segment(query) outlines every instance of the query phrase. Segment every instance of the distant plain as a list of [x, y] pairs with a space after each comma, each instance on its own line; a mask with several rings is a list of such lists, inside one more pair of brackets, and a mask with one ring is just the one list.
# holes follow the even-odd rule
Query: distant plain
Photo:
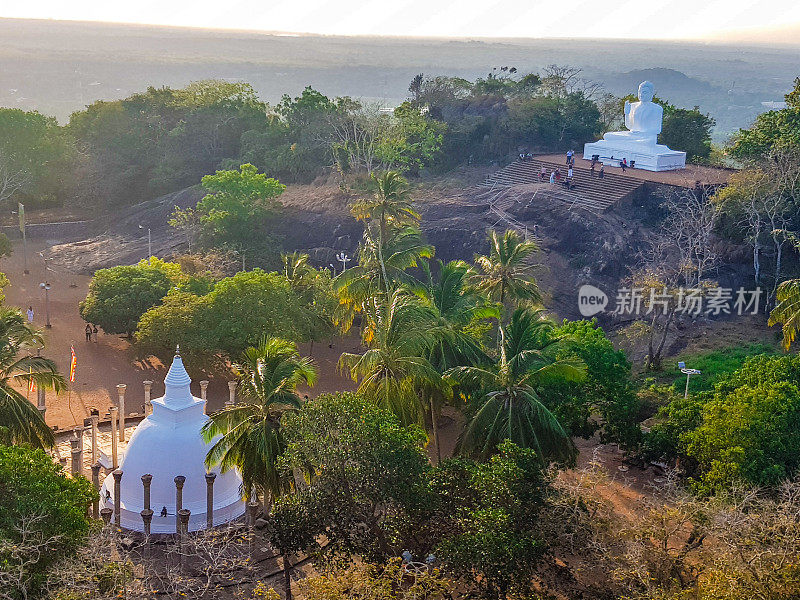
[[659, 96], [683, 108], [696, 106], [716, 118], [715, 141], [721, 142], [766, 109], [761, 103], [781, 101], [800, 72], [800, 47], [686, 42], [548, 39], [437, 39], [298, 36], [264, 33], [72, 22], [0, 19], [0, 106], [39, 110], [66, 122], [71, 113], [98, 99], [119, 99], [151, 86], [182, 86], [197, 79], [218, 78], [250, 82], [265, 101], [275, 102], [285, 93], [297, 95], [307, 84], [330, 96], [349, 95], [394, 106], [406, 97], [409, 82], [415, 74], [460, 76], [472, 80], [502, 66], [515, 67], [520, 72], [538, 71], [549, 63], [582, 67], [584, 78], [603, 83], [607, 91], [619, 96], [634, 92], [639, 81], [646, 78], [654, 81]]

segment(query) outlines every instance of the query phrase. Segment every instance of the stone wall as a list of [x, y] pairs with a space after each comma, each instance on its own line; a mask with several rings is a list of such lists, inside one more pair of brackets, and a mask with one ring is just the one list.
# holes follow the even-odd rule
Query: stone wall
[[[27, 239], [32, 240], [42, 240], [75, 241], [87, 238], [95, 233], [95, 221], [82, 220], [80, 221], [71, 221], [47, 223], [37, 223], [27, 224], [26, 229]], [[22, 240], [22, 235], [18, 226], [5, 225], [7, 226], [0, 226], [0, 231], [12, 240]]]

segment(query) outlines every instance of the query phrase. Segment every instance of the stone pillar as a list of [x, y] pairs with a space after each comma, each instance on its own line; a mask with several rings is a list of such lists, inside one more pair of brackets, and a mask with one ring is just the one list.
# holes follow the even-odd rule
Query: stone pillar
[[228, 381], [229, 393], [229, 399], [226, 403], [226, 407], [234, 406], [236, 401], [236, 393], [237, 381]]
[[98, 436], [99, 418], [99, 414], [93, 411], [91, 415], [91, 440], [92, 460], [92, 464], [96, 463], [99, 457], [98, 448]]
[[185, 477], [180, 475], [173, 478], [176, 486], [176, 532], [180, 534], [180, 512], [182, 509], [182, 493], [183, 487], [185, 483]]
[[82, 474], [82, 452], [80, 448], [79, 440], [76, 437], [69, 441], [71, 445], [71, 472], [73, 476], [76, 476]]
[[152, 388], [153, 381], [149, 380], [143, 380], [144, 392], [144, 412], [145, 416], [149, 416], [152, 412], [151, 392]]
[[118, 434], [117, 430], [118, 426], [118, 413], [119, 409], [115, 406], [110, 406], [111, 430], [112, 454], [112, 469], [116, 469], [118, 466]]
[[207, 508], [207, 528], [209, 529], [213, 527], [213, 489], [216, 473], [210, 472], [212, 473], [206, 473], [205, 477], [207, 485]]
[[126, 384], [117, 384], [118, 398], [119, 416], [120, 422], [119, 439], [120, 443], [125, 441], [125, 418], [126, 414], [125, 409], [125, 398]]
[[178, 513], [178, 543], [180, 564], [182, 572], [186, 567], [186, 563], [184, 550], [188, 534], [188, 525], [191, 513], [189, 509], [181, 509]]
[[100, 514], [105, 526], [109, 526], [112, 514], [113, 514], [113, 510], [107, 507], [100, 510]]
[[141, 478], [143, 486], [143, 505], [144, 509], [151, 509], [150, 498], [152, 475], [150, 474], [143, 474]]
[[248, 526], [253, 529], [257, 518], [257, 514], [260, 507], [259, 502], [252, 501], [247, 503], [247, 514]]
[[41, 385], [37, 385], [37, 407], [43, 419], [45, 418], [46, 408], [46, 392], [45, 388]]
[[[100, 462], [96, 462], [91, 466], [92, 476], [92, 482], [96, 492], [99, 494], [100, 489], [100, 484], [99, 475], [101, 467]], [[97, 519], [100, 518], [99, 503], [99, 495], [98, 495], [93, 502], [93, 518]]]
[[[153, 516], [153, 510], [145, 508], [140, 513], [142, 518], [145, 536], [149, 536], [151, 531], [151, 524]], [[147, 541], [149, 544], [149, 539]]]
[[204, 412], [208, 415], [207, 402], [207, 389], [209, 385], [209, 380], [203, 380], [199, 382], [201, 393], [201, 398], [204, 402]]
[[115, 524], [118, 529], [121, 525], [121, 479], [124, 472], [118, 469], [112, 473], [114, 481], [114, 514]]

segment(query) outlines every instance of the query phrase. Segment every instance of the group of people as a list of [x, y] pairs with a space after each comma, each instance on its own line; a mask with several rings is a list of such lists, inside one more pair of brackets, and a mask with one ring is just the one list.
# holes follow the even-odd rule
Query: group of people
[[[550, 172], [549, 179], [550, 184], [562, 183], [568, 189], [574, 189], [573, 174], [574, 176], [573, 166], [569, 166], [567, 172], [566, 177], [562, 179], [562, 171], [558, 168]], [[547, 168], [543, 165], [540, 170], [539, 175], [539, 181], [543, 182], [547, 180]]]
[[85, 337], [87, 342], [93, 341], [97, 343], [98, 330], [97, 326], [87, 322], [85, 329]]
[[[591, 162], [590, 170], [590, 174], [593, 178], [595, 176], [595, 172], [596, 166], [599, 162], [599, 158], [593, 155]], [[604, 164], [600, 163], [599, 176], [600, 180], [604, 178]]]

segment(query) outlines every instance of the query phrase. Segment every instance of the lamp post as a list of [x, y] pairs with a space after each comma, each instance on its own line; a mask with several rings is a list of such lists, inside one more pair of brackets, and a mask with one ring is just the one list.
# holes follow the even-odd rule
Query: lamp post
[[[150, 259], [152, 256], [152, 249], [151, 234], [151, 230], [148, 226], [147, 230], [148, 240], [148, 262], [151, 262]], [[139, 229], [144, 229], [143, 225], [139, 224]]]
[[50, 316], [49, 309], [49, 290], [51, 289], [51, 285], [47, 282], [43, 282], [39, 284], [41, 289], [45, 291], [45, 296], [46, 318], [46, 328], [51, 328]]
[[689, 387], [690, 377], [693, 375], [700, 375], [702, 371], [695, 369], [687, 368], [684, 362], [680, 361], [682, 362], [678, 362], [678, 366], [682, 373], [687, 376], [686, 381], [685, 389], [684, 398], [688, 398]]
[[342, 272], [347, 269], [346, 268], [346, 264], [352, 260], [344, 251], [343, 251], [336, 255], [337, 260], [341, 262], [342, 264]]

